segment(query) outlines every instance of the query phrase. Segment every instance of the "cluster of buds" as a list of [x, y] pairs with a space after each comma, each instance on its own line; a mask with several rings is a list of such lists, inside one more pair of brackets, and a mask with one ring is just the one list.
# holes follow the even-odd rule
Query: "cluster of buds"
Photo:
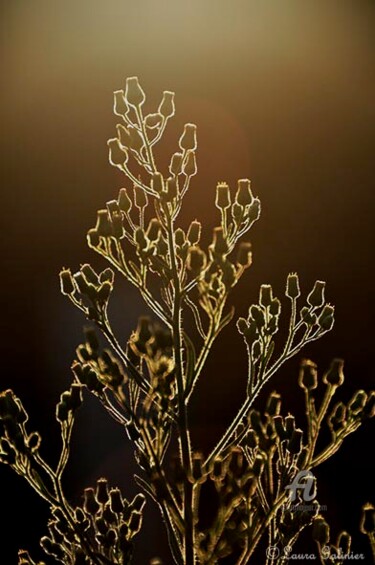
[[[306, 325], [310, 331], [317, 330], [318, 333], [322, 334], [332, 329], [334, 322], [334, 307], [325, 301], [325, 288], [326, 282], [317, 280], [314, 285], [313, 288], [307, 297], [307, 305], [300, 310], [300, 321]], [[300, 290], [298, 276], [296, 273], [290, 273], [287, 279], [286, 292], [286, 296], [295, 301], [300, 295]]]
[[82, 397], [82, 390], [80, 384], [72, 384], [69, 390], [61, 394], [60, 400], [56, 408], [56, 419], [62, 424], [72, 420], [74, 413], [81, 405], [83, 400]]
[[12, 466], [27, 459], [39, 449], [41, 439], [39, 433], [35, 432], [28, 434], [26, 430], [25, 425], [28, 419], [28, 416], [19, 398], [10, 389], [0, 393], [0, 462], [8, 464]]
[[[136, 329], [132, 334], [128, 343], [129, 354], [131, 355], [135, 365], [139, 365], [142, 360], [145, 361], [150, 376], [151, 392], [157, 399], [163, 412], [167, 411], [170, 406], [174, 404], [176, 396], [175, 369], [175, 364], [173, 358], [173, 343], [172, 336], [169, 330], [163, 328], [157, 323], [153, 323], [149, 317], [144, 316], [139, 318], [138, 324]], [[149, 407], [146, 402], [145, 408], [156, 408], [152, 402]], [[164, 417], [164, 413], [157, 414], [156, 412], [155, 416]]]
[[84, 264], [79, 271], [73, 275], [69, 269], [63, 269], [60, 273], [60, 280], [61, 292], [66, 295], [77, 305], [83, 310], [89, 319], [96, 321], [100, 321], [102, 316], [106, 311], [110, 295], [113, 289], [114, 274], [111, 268], [107, 268], [98, 275], [89, 264]]
[[100, 350], [99, 343], [95, 332], [93, 328], [89, 327], [85, 329], [85, 342], [79, 345], [76, 350], [77, 360], [72, 364], [72, 369], [78, 382], [86, 387], [92, 392], [101, 395], [105, 387], [115, 391], [120, 387], [127, 382], [127, 376], [124, 372], [123, 367], [110, 350], [106, 349]]
[[184, 125], [184, 130], [179, 140], [179, 145], [180, 151], [173, 154], [169, 165], [169, 172], [176, 181], [180, 175], [184, 175], [188, 179], [196, 174], [197, 170], [195, 153], [197, 145], [196, 125], [189, 123]]
[[[238, 447], [232, 447], [225, 456], [213, 460], [208, 471], [202, 468], [202, 477], [201, 481], [208, 477], [214, 484], [218, 500], [216, 516], [211, 526], [198, 534], [200, 558], [202, 562], [215, 562], [243, 547], [251, 526], [252, 520], [257, 507], [254, 503], [254, 495], [256, 491], [259, 472], [257, 465], [250, 466], [243, 450]], [[219, 527], [224, 514], [228, 517], [223, 528]]]
[[198, 278], [198, 288], [201, 299], [201, 304], [208, 314], [214, 313], [218, 306], [228, 294], [238, 281], [245, 269], [252, 264], [251, 244], [243, 242], [239, 244], [237, 256], [234, 264], [228, 257], [231, 251], [229, 237], [224, 231], [222, 227], [215, 227], [213, 233], [213, 239], [208, 249], [208, 258], [198, 245], [194, 245], [189, 248], [187, 265], [194, 278]]
[[340, 565], [344, 565], [348, 559], [351, 559], [351, 548], [352, 538], [346, 531], [342, 531], [338, 536], [335, 543], [331, 543], [330, 528], [324, 517], [318, 513], [314, 520], [312, 528], [312, 536], [317, 545], [322, 562], [332, 565], [336, 564]]
[[282, 537], [282, 543], [283, 547], [291, 547], [293, 538], [301, 532], [305, 527], [310, 526], [318, 515], [320, 507], [318, 502], [314, 500], [307, 506], [302, 499], [295, 502], [291, 508], [286, 505], [282, 506], [281, 513], [279, 520], [279, 530]]
[[[260, 200], [252, 195], [249, 179], [240, 179], [238, 182], [238, 188], [234, 199], [232, 198], [229, 185], [225, 182], [219, 182], [216, 188], [216, 198], [215, 202], [216, 206], [221, 212], [224, 231], [228, 234], [231, 240], [234, 240], [239, 234], [250, 229], [254, 222], [259, 219], [261, 209]], [[229, 208], [231, 215], [228, 223], [228, 212]]]
[[126, 90], [114, 91], [114, 113], [122, 118], [124, 123], [117, 125], [117, 137], [108, 140], [110, 163], [124, 170], [131, 154], [138, 163], [150, 170], [151, 164], [148, 160], [147, 145], [154, 145], [161, 137], [168, 121], [174, 114], [175, 110], [174, 103], [174, 92], [164, 91], [162, 99], [156, 112], [148, 114], [143, 118], [142, 108], [146, 99], [146, 95], [140, 85], [137, 77], [129, 77], [126, 81]]
[[346, 405], [342, 402], [338, 402], [334, 407], [328, 419], [329, 426], [334, 437], [335, 437], [339, 434], [344, 435], [351, 432], [354, 426], [364, 420], [375, 416], [375, 390], [368, 393], [362, 390], [357, 390]]
[[[109, 489], [107, 479], [99, 479], [95, 488], [85, 488], [83, 505], [74, 509], [74, 525], [60, 508], [53, 508], [52, 517], [48, 524], [48, 535], [41, 538], [41, 547], [47, 555], [54, 557], [57, 562], [69, 565], [91, 565], [91, 556], [101, 563], [129, 563], [133, 552], [133, 538], [140, 530], [142, 523], [142, 510], [146, 500], [143, 495], [138, 493], [131, 503], [123, 498], [118, 488]], [[88, 546], [90, 550], [90, 557], [88, 553]]]
[[247, 319], [243, 318], [239, 318], [237, 325], [239, 332], [243, 335], [245, 340], [251, 348], [251, 355], [254, 362], [258, 361], [261, 357], [265, 357], [271, 344], [271, 338], [278, 330], [281, 308], [281, 304], [278, 298], [274, 297], [272, 287], [264, 284], [260, 288], [259, 303], [250, 307]]

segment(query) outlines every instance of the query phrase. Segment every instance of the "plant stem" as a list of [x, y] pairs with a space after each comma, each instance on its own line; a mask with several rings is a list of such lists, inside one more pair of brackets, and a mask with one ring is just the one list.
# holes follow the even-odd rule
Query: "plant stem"
[[182, 338], [181, 326], [182, 324], [181, 313], [182, 301], [181, 288], [174, 239], [173, 221], [168, 213], [167, 223], [168, 241], [172, 272], [173, 276], [174, 293], [173, 314], [173, 336], [177, 386], [178, 392], [179, 405], [178, 424], [181, 455], [181, 463], [187, 474], [184, 484], [184, 519], [185, 523], [184, 542], [185, 565], [194, 565], [195, 561], [194, 542], [193, 505], [193, 485], [190, 481], [191, 471], [191, 451], [188, 427], [188, 422], [187, 407], [185, 399], [185, 389], [183, 377]]

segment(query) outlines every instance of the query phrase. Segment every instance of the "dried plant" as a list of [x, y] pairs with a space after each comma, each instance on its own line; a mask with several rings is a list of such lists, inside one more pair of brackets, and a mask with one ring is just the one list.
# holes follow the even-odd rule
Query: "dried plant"
[[[178, 151], [172, 155], [167, 175], [159, 170], [153, 152], [175, 110], [173, 92], [165, 92], [157, 111], [144, 115], [145, 95], [135, 76], [126, 80], [126, 91], [115, 91], [114, 111], [121, 121], [117, 126], [117, 136], [109, 141], [109, 160], [129, 179], [133, 189], [122, 188], [118, 196], [98, 212], [96, 226], [88, 232], [88, 245], [112, 265], [98, 274], [89, 264], [84, 264], [76, 274], [65, 268], [60, 273], [61, 290], [92, 324], [86, 331], [72, 366], [74, 380], [69, 390], [62, 394], [55, 413], [61, 428], [62, 448], [57, 468], [53, 468], [40, 456], [40, 434], [27, 430], [28, 416], [21, 402], [10, 389], [0, 395], [1, 441], [1, 460], [22, 476], [51, 507], [48, 533], [40, 542], [45, 554], [66, 565], [103, 565], [132, 563], [134, 538], [142, 526], [142, 509], [147, 497], [159, 507], [166, 528], [173, 561], [178, 564], [216, 564], [226, 557], [238, 565], [248, 564], [262, 539], [272, 548], [279, 545], [290, 552], [303, 528], [312, 524], [322, 563], [332, 563], [332, 551], [349, 552], [351, 537], [344, 531], [335, 544], [330, 545], [328, 525], [320, 513], [315, 481], [311, 471], [338, 451], [344, 439], [375, 413], [375, 394], [358, 391], [347, 404], [331, 401], [344, 380], [343, 361], [336, 358], [320, 379], [315, 363], [302, 359], [298, 381], [306, 403], [306, 430], [299, 429], [293, 416], [281, 414], [281, 396], [274, 391], [267, 399], [263, 414], [252, 407], [263, 387], [287, 360], [299, 353], [304, 346], [330, 332], [334, 322], [334, 308], [325, 300], [325, 283], [318, 280], [306, 297], [302, 297], [298, 276], [294, 272], [287, 277], [285, 294], [289, 303], [289, 328], [285, 342], [278, 332], [282, 308], [270, 285], [261, 285], [258, 304], [250, 305], [247, 318], [238, 318], [237, 327], [244, 340], [248, 359], [247, 391], [241, 408], [213, 451], [207, 455], [195, 450], [190, 439], [188, 408], [191, 396], [215, 340], [235, 314], [227, 304], [229, 295], [252, 261], [250, 242], [242, 241], [260, 216], [260, 200], [252, 194], [249, 179], [240, 179], [235, 192], [223, 181], [217, 185], [215, 203], [220, 215], [220, 225], [214, 229], [208, 248], [201, 244], [201, 223], [194, 219], [186, 232], [176, 225], [184, 197], [196, 172], [196, 125], [187, 123], [180, 138]], [[134, 477], [142, 492], [130, 502], [115, 488], [109, 488], [106, 479], [99, 479], [95, 487], [85, 489], [81, 506], [74, 507], [63, 493], [62, 476], [69, 458], [70, 443], [76, 412], [83, 400], [83, 388], [91, 392], [114, 420], [121, 425], [132, 443], [140, 472]], [[115, 336], [108, 315], [108, 306], [117, 272], [135, 286], [156, 318], [142, 317], [123, 349], [123, 339]], [[215, 493], [215, 511], [209, 527], [201, 527], [200, 514], [201, 492], [208, 487]], [[375, 548], [374, 506], [365, 506], [361, 528]], [[316, 449], [323, 422], [327, 423], [331, 434], [324, 448]], [[286, 563], [288, 555], [268, 552], [264, 563]], [[36, 565], [27, 551], [19, 551], [19, 564]], [[319, 387], [324, 388], [323, 400], [317, 405], [314, 395]], [[105, 337], [109, 347], [102, 349], [95, 328]], [[178, 453], [173, 453], [173, 436], [178, 440]]]

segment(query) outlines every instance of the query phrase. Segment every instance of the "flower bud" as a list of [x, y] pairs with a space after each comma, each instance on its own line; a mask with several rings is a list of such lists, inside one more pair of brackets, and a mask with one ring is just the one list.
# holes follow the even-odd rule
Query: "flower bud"
[[18, 565], [32, 565], [33, 563], [29, 553], [25, 550], [22, 549], [18, 551]]
[[174, 92], [166, 91], [164, 91], [162, 100], [159, 106], [158, 111], [163, 117], [167, 119], [172, 116], [173, 116], [175, 112], [174, 99]]
[[97, 275], [90, 265], [89, 264], [85, 264], [83, 265], [82, 265], [80, 270], [83, 275], [88, 283], [90, 283], [94, 285], [98, 285], [99, 283], [99, 279]]
[[123, 116], [127, 113], [128, 109], [125, 98], [124, 91], [122, 90], [118, 90], [114, 92], [114, 112], [116, 115]]
[[255, 431], [250, 429], [247, 433], [245, 437], [245, 445], [253, 449], [257, 447], [259, 442], [258, 443], [258, 438], [255, 432]]
[[80, 407], [83, 401], [82, 394], [82, 390], [80, 385], [76, 384], [72, 384], [70, 390], [70, 398], [69, 403], [68, 405], [70, 409], [74, 411]]
[[344, 372], [343, 374], [344, 361], [341, 359], [334, 359], [331, 363], [330, 367], [327, 372], [323, 376], [323, 382], [328, 385], [329, 384], [336, 386], [341, 386], [344, 381]]
[[183, 246], [186, 240], [186, 237], [184, 232], [181, 228], [177, 228], [175, 232], [175, 241], [176, 245], [180, 247]]
[[99, 277], [99, 281], [102, 283], [106, 281], [110, 282], [112, 285], [114, 281], [114, 275], [115, 277], [114, 271], [110, 268], [106, 268], [100, 273]]
[[220, 254], [224, 254], [228, 252], [228, 245], [226, 240], [224, 236], [223, 229], [220, 227], [216, 227], [213, 231], [213, 248], [215, 252]]
[[236, 202], [234, 202], [234, 203], [232, 206], [232, 216], [236, 224], [240, 224], [243, 220], [243, 207], [241, 206]]
[[106, 206], [109, 214], [112, 219], [114, 215], [122, 213], [119, 207], [118, 202], [117, 200], [111, 200], [106, 203]]
[[362, 517], [360, 527], [361, 532], [365, 534], [375, 534], [375, 509], [373, 505], [367, 502], [362, 509]]
[[84, 491], [84, 502], [83, 506], [85, 511], [89, 514], [94, 515], [100, 510], [100, 507], [97, 500], [95, 496], [94, 489], [92, 488], [86, 488]]
[[73, 277], [76, 285], [78, 289], [81, 294], [86, 295], [92, 298], [96, 295], [96, 290], [94, 286], [87, 282], [87, 281], [80, 271], [79, 273], [75, 273]]
[[201, 224], [199, 221], [195, 220], [190, 224], [187, 235], [187, 238], [191, 245], [194, 245], [198, 243], [200, 239], [201, 233]]
[[338, 402], [335, 406], [328, 420], [330, 426], [335, 433], [340, 429], [344, 427], [346, 418], [346, 408], [342, 402]]
[[197, 146], [196, 131], [196, 124], [185, 124], [184, 128], [184, 132], [180, 138], [179, 143], [180, 148], [185, 151], [195, 150]]
[[139, 107], [144, 103], [145, 99], [145, 94], [143, 90], [139, 84], [138, 77], [130, 77], [126, 79], [126, 85], [125, 96], [126, 102], [130, 105], [134, 107]]
[[215, 204], [217, 208], [221, 209], [225, 209], [229, 208], [231, 203], [230, 192], [228, 184], [224, 182], [221, 182], [217, 184], [216, 191], [216, 199]]
[[326, 546], [329, 541], [330, 535], [329, 531], [329, 527], [327, 523], [322, 516], [319, 515], [314, 519], [312, 531], [312, 536], [314, 541], [318, 542], [321, 546]]
[[277, 298], [273, 298], [269, 307], [269, 311], [272, 316], [277, 317], [280, 315], [281, 309], [281, 303], [279, 299]]
[[349, 412], [350, 412], [355, 415], [357, 415], [362, 412], [367, 400], [367, 394], [362, 390], [358, 390], [354, 395], [350, 401], [348, 405]]
[[124, 236], [124, 230], [122, 217], [121, 213], [122, 212], [113, 214], [111, 218], [112, 222], [112, 234], [114, 238], [118, 239], [122, 239]]
[[87, 234], [87, 238], [88, 244], [89, 246], [95, 248], [99, 246], [100, 242], [100, 238], [98, 233], [96, 229], [90, 229]]
[[338, 537], [337, 544], [337, 546], [342, 555], [346, 556], [350, 553], [351, 543], [351, 536], [347, 533], [348, 532], [342, 531]]
[[69, 410], [67, 405], [66, 402], [61, 399], [61, 401], [57, 404], [56, 409], [56, 419], [61, 423], [65, 422], [68, 420], [69, 414]]
[[147, 206], [148, 202], [148, 198], [146, 192], [139, 186], [135, 184], [134, 187], [134, 202], [136, 207], [140, 209], [141, 209]]
[[238, 180], [238, 190], [236, 196], [236, 202], [240, 205], [246, 207], [244, 206], [250, 205], [253, 199], [253, 197], [250, 188], [250, 180], [246, 179], [242, 179]]
[[243, 335], [244, 335], [247, 330], [249, 326], [247, 321], [245, 318], [241, 317], [237, 320], [237, 328], [240, 334]]
[[303, 432], [301, 429], [295, 429], [292, 434], [291, 438], [289, 439], [288, 446], [288, 450], [293, 454], [298, 454], [301, 450], [302, 446]]
[[97, 293], [97, 299], [99, 303], [104, 304], [108, 301], [111, 292], [113, 288], [111, 283], [108, 281], [104, 281], [100, 286]]
[[256, 323], [258, 328], [264, 327], [265, 323], [265, 318], [264, 313], [260, 307], [256, 305], [254, 305], [250, 307], [250, 314], [253, 319]]
[[159, 220], [155, 218], [152, 218], [149, 223], [147, 230], [147, 236], [150, 241], [156, 241], [158, 238], [161, 228], [161, 226]]
[[131, 149], [139, 153], [144, 145], [144, 141], [142, 136], [138, 130], [134, 127], [129, 125], [128, 129], [130, 140], [130, 145]]
[[248, 210], [247, 214], [248, 220], [252, 223], [259, 219], [260, 216], [261, 206], [260, 202], [258, 198], [254, 198], [251, 203]]
[[74, 280], [72, 275], [70, 269], [63, 269], [60, 273], [59, 275], [60, 279], [60, 286], [62, 294], [68, 296], [74, 293], [75, 289]]
[[152, 336], [152, 332], [151, 321], [149, 317], [147, 316], [143, 316], [139, 317], [138, 323], [136, 331], [137, 340], [139, 341], [143, 344], [145, 344], [149, 341]]
[[99, 236], [106, 237], [110, 237], [112, 234], [112, 227], [110, 218], [107, 210], [103, 209], [104, 210], [99, 210], [97, 213], [97, 222], [95, 228], [96, 229]]
[[132, 509], [140, 512], [143, 508], [146, 503], [146, 497], [142, 493], [138, 493], [134, 498], [131, 503], [131, 505]]
[[294, 416], [289, 414], [284, 420], [286, 433], [288, 438], [291, 438], [295, 430], [295, 420]]
[[270, 416], [275, 416], [280, 414], [281, 404], [281, 395], [275, 392], [272, 392], [268, 399], [265, 412]]
[[128, 128], [127, 128], [121, 124], [118, 124], [116, 127], [119, 141], [122, 147], [129, 149], [131, 146], [131, 137]]
[[272, 287], [273, 286], [264, 284], [260, 286], [260, 291], [259, 302], [260, 304], [265, 307], [269, 307], [271, 305], [273, 297], [272, 292]]
[[118, 514], [122, 513], [124, 508], [124, 504], [120, 490], [120, 489], [116, 488], [112, 488], [110, 492], [110, 507], [113, 513]]
[[375, 391], [371, 391], [368, 396], [368, 398], [365, 406], [363, 410], [363, 417], [368, 418], [375, 416]]
[[273, 422], [276, 433], [280, 439], [282, 441], [287, 438], [287, 434], [284, 425], [283, 418], [278, 415], [273, 417]]
[[318, 319], [318, 323], [322, 330], [327, 331], [331, 330], [333, 326], [334, 322], [334, 307], [328, 304], [326, 305], [325, 305]]
[[161, 123], [163, 119], [162, 115], [159, 113], [154, 113], [147, 115], [145, 119], [145, 126], [151, 129], [157, 128]]
[[188, 152], [183, 164], [183, 170], [184, 174], [188, 177], [194, 176], [197, 172], [197, 170], [195, 154], [193, 151], [188, 151]]
[[317, 388], [317, 365], [311, 361], [307, 359], [303, 359], [300, 366], [299, 377], [298, 381], [301, 388], [305, 388], [307, 390], [311, 390]]
[[205, 268], [206, 264], [206, 256], [204, 252], [199, 248], [195, 246], [189, 247], [188, 260], [188, 268], [195, 274], [199, 273]]
[[96, 495], [96, 499], [99, 503], [104, 504], [109, 500], [108, 485], [108, 480], [104, 478], [100, 478], [97, 482]]
[[300, 290], [299, 283], [299, 279], [297, 273], [289, 273], [288, 277], [287, 278], [286, 289], [285, 293], [287, 297], [293, 300], [299, 297], [301, 293]]
[[27, 445], [29, 449], [30, 449], [32, 453], [36, 452], [39, 448], [41, 443], [41, 437], [39, 433], [37, 432], [33, 432], [28, 436], [27, 441]]
[[313, 307], [319, 307], [323, 305], [324, 304], [324, 300], [325, 282], [321, 281], [317, 280], [319, 281], [316, 281], [312, 290], [308, 296], [307, 299], [308, 304]]
[[252, 247], [250, 243], [246, 242], [241, 242], [238, 247], [237, 255], [236, 260], [237, 265], [239, 265], [246, 268], [252, 265], [252, 254], [251, 249]]
[[151, 183], [152, 189], [156, 192], [160, 194], [164, 189], [164, 186], [163, 177], [161, 173], [157, 172], [152, 175]]
[[128, 213], [130, 210], [132, 206], [132, 202], [129, 197], [127, 193], [125, 188], [121, 188], [120, 193], [119, 191], [118, 203], [119, 207], [123, 212]]
[[303, 307], [300, 312], [301, 318], [305, 324], [309, 326], [313, 326], [316, 322], [316, 316], [313, 314], [311, 314], [308, 307]]
[[45, 536], [40, 539], [40, 544], [42, 548], [47, 554], [52, 556], [59, 560], [64, 559], [64, 552], [60, 544], [55, 543], [51, 539], [46, 536]]
[[109, 160], [111, 164], [120, 168], [127, 163], [128, 159], [128, 154], [126, 150], [121, 146], [119, 140], [116, 137], [107, 141], [109, 149]]
[[131, 516], [128, 525], [130, 532], [132, 532], [132, 536], [139, 532], [142, 522], [142, 514], [136, 511], [131, 514]]
[[163, 257], [167, 255], [168, 251], [168, 245], [164, 238], [163, 238], [161, 234], [159, 234], [159, 237], [156, 243], [156, 246], [158, 255], [162, 256]]
[[169, 166], [169, 170], [172, 175], [176, 176], [180, 174], [181, 172], [183, 159], [182, 158], [182, 153], [174, 153], [171, 159], [170, 165]]
[[141, 227], [137, 227], [134, 233], [134, 239], [137, 245], [138, 249], [142, 251], [146, 249], [148, 244], [148, 242], [144, 231]]

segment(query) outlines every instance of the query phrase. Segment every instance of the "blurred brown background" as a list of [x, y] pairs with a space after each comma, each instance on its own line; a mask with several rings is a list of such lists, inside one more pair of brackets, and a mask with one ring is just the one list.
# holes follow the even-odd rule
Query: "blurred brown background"
[[[164, 152], [171, 154], [184, 122], [194, 121], [199, 127], [199, 173], [192, 185], [182, 220], [183, 224], [198, 216], [209, 230], [217, 219], [213, 203], [216, 181], [251, 177], [254, 193], [262, 199], [262, 217], [251, 233], [255, 262], [238, 288], [235, 300], [238, 314], [244, 314], [262, 282], [272, 283], [276, 294], [282, 295], [288, 271], [298, 271], [306, 293], [316, 278], [327, 280], [328, 298], [338, 307], [334, 332], [307, 350], [323, 370], [333, 356], [345, 357], [347, 381], [341, 395], [346, 401], [354, 389], [373, 387], [373, 303], [374, 176], [373, 165], [375, 112], [374, 49], [375, 2], [292, 0], [277, 2], [256, 0], [174, 1], [66, 0], [62, 2], [43, 0], [2, 0], [0, 9], [1, 41], [1, 308], [1, 388], [13, 387], [32, 415], [31, 428], [44, 432], [44, 453], [53, 460], [58, 456], [58, 429], [52, 423], [55, 402], [71, 379], [69, 368], [85, 320], [59, 292], [58, 273], [62, 266], [76, 267], [87, 260], [102, 268], [103, 262], [85, 247], [85, 233], [94, 223], [96, 210], [117, 194], [125, 179], [108, 164], [106, 140], [113, 135], [116, 120], [112, 113], [112, 90], [123, 88], [126, 76], [138, 75], [147, 93], [150, 108], [157, 107], [163, 89], [176, 91], [177, 116], [169, 127]], [[356, 532], [362, 503], [374, 497], [373, 422], [348, 439], [337, 457], [319, 470], [320, 502], [329, 506], [326, 514], [336, 535], [341, 528]], [[243, 398], [245, 383], [245, 353], [234, 327], [225, 330], [199, 386], [193, 406], [194, 444], [208, 450], [228, 422]], [[104, 416], [96, 403], [90, 401], [79, 416], [74, 454], [65, 487], [73, 499], [103, 473], [131, 494], [127, 479], [133, 469], [131, 447], [123, 447], [121, 431]], [[19, 478], [3, 467], [0, 471], [1, 531], [1, 563], [16, 563], [16, 547], [31, 548], [37, 557], [37, 541], [44, 533], [48, 510]], [[133, 291], [120, 283], [114, 322], [125, 339], [144, 309]], [[302, 397], [296, 389], [297, 361], [293, 361], [275, 379], [273, 385], [285, 395], [285, 409], [301, 414]], [[142, 564], [156, 552], [163, 553], [165, 539], [155, 525], [158, 517], [149, 511], [136, 562]], [[366, 541], [358, 533], [354, 550], [366, 551]]]

